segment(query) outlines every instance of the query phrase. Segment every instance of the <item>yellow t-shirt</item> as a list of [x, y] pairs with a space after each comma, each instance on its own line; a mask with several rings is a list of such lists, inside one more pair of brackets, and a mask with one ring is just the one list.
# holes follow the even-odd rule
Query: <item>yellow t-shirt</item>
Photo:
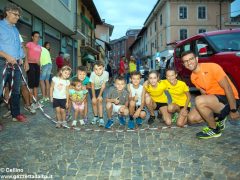
[[145, 85], [144, 87], [147, 93], [149, 93], [149, 94], [154, 102], [163, 103], [167, 103], [168, 101], [167, 97], [164, 91], [167, 90], [166, 84], [164, 82], [160, 81], [160, 83], [159, 81], [156, 88], [155, 88], [150, 85]]
[[130, 62], [129, 65], [129, 70], [130, 74], [131, 72], [136, 71], [136, 64], [132, 62]]
[[[180, 106], [185, 106], [186, 100], [187, 100], [187, 96], [186, 96], [185, 92], [189, 92], [189, 88], [186, 84], [185, 82], [177, 80], [177, 84], [176, 85], [172, 85], [168, 80], [164, 80], [162, 81], [166, 84], [167, 88], [168, 91], [171, 96], [172, 100], [172, 103], [174, 103]], [[191, 103], [189, 103], [188, 107], [191, 107]]]

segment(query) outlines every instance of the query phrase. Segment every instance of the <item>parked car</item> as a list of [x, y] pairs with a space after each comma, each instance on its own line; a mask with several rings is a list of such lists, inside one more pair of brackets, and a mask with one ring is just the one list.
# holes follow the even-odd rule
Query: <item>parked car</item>
[[213, 62], [218, 64], [221, 66], [232, 81], [240, 93], [240, 29], [231, 29], [229, 30], [223, 30], [207, 32], [199, 34], [185, 40], [178, 42], [175, 47], [174, 52], [174, 64], [175, 68], [178, 73], [179, 77], [184, 81], [192, 88], [194, 88], [190, 80], [190, 76], [191, 72], [184, 67], [181, 60], [181, 53], [189, 50], [193, 51], [198, 57], [200, 62]]

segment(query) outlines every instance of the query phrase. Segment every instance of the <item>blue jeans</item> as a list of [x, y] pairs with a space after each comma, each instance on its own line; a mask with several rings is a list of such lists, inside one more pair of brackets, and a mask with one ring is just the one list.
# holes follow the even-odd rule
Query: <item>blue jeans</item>
[[[20, 95], [21, 77], [21, 73], [17, 65], [14, 65], [14, 74], [13, 85], [11, 97], [10, 102], [11, 113], [14, 118], [20, 114]], [[11, 68], [7, 68], [6, 73], [4, 78], [5, 80], [5, 82], [7, 82], [11, 83], [12, 77], [12, 70]], [[6, 61], [1, 58], [0, 61], [0, 72], [4, 72], [3, 71], [5, 67]], [[3, 91], [3, 83], [2, 85], [3, 80], [3, 76], [4, 75], [0, 74], [0, 95], [2, 95]]]
[[52, 68], [52, 64], [51, 63], [41, 66], [40, 79], [41, 80], [49, 80], [50, 78]]

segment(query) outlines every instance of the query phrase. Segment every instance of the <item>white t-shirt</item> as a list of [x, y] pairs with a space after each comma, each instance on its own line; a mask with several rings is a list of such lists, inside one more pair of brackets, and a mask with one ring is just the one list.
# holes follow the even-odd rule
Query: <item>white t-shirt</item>
[[135, 89], [132, 84], [130, 84], [130, 88], [131, 94], [132, 97], [137, 96], [138, 98], [136, 104], [138, 106], [142, 105], [141, 104], [141, 100], [142, 96], [143, 86], [141, 85], [139, 85], [138, 89]]
[[100, 76], [98, 76], [94, 73], [96, 72], [92, 72], [90, 76], [90, 82], [93, 83], [94, 83], [94, 89], [96, 90], [101, 89], [102, 84], [108, 81], [109, 79], [109, 73], [107, 71], [103, 71], [103, 74]]
[[59, 77], [54, 76], [52, 80], [54, 83], [53, 98], [58, 99], [66, 99], [67, 87], [68, 86], [70, 85], [70, 82], [71, 81], [62, 79]]

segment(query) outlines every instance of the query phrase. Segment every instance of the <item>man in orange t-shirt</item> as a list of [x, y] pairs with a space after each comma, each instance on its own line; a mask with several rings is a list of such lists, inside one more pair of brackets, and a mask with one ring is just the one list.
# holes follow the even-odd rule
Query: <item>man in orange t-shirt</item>
[[240, 102], [237, 90], [231, 81], [223, 70], [218, 64], [212, 63], [198, 63], [198, 57], [196, 57], [194, 53], [190, 51], [185, 51], [187, 52], [183, 52], [181, 56], [184, 66], [191, 71], [192, 71], [191, 78], [192, 83], [199, 89], [202, 95], [196, 97], [195, 101], [196, 105], [188, 115], [188, 119], [189, 123], [200, 123], [205, 121], [208, 123], [208, 127], [203, 129], [203, 131], [196, 134], [197, 137], [203, 139], [208, 139], [213, 137], [217, 137], [221, 136], [221, 131], [225, 128], [225, 124], [226, 116], [229, 114], [231, 118], [235, 120], [240, 117], [240, 116], [237, 110]]

